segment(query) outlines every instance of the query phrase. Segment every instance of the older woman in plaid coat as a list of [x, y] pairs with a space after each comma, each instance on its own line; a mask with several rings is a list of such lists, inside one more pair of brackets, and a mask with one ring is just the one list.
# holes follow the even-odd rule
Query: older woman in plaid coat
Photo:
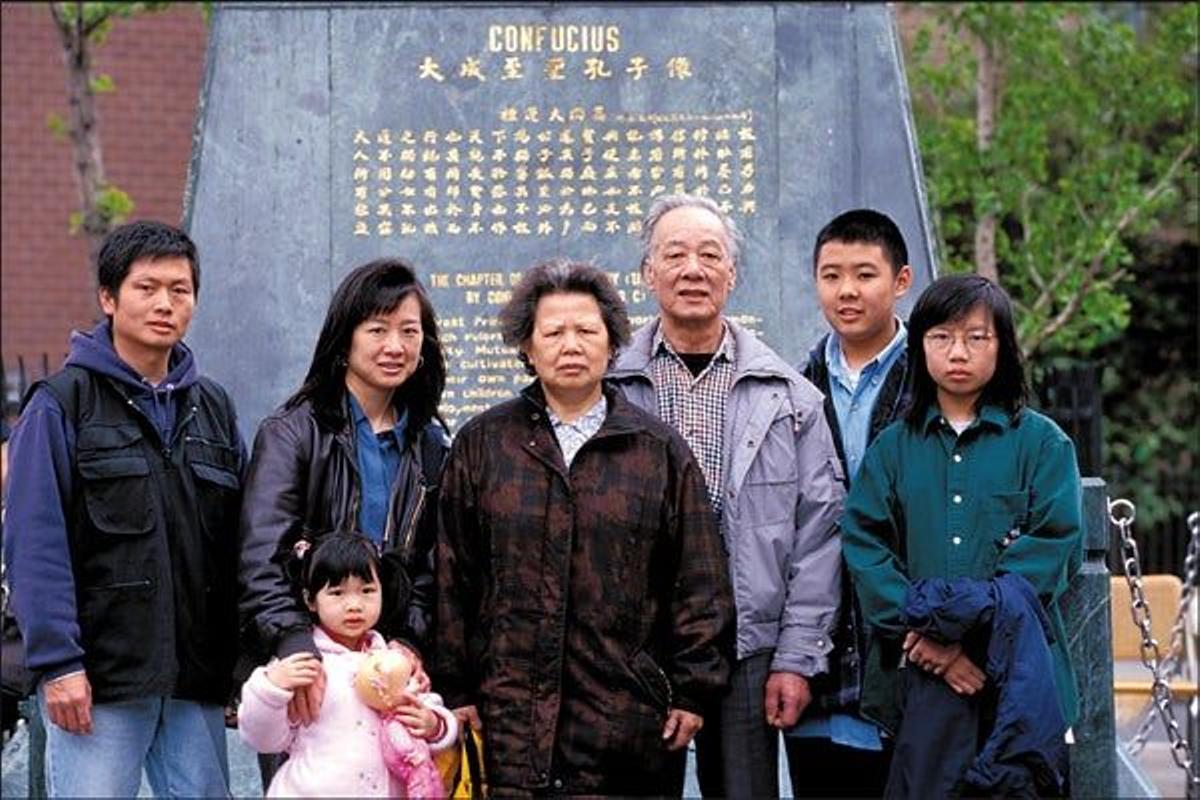
[[603, 273], [583, 265], [561, 262], [542, 265], [527, 273], [501, 317], [503, 333], [538, 379], [518, 396], [469, 421], [455, 439], [443, 483], [438, 564], [438, 689], [483, 733], [488, 781], [495, 791], [607, 794], [680, 794], [686, 744], [702, 724], [702, 709], [726, 686], [732, 649], [733, 607], [726, 560], [699, 467], [679, 433], [601, 384], [611, 355], [628, 337], [628, 322], [619, 297]]

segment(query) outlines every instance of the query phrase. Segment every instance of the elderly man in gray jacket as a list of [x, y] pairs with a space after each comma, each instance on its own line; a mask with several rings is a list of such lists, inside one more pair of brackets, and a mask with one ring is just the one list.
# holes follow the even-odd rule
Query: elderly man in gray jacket
[[735, 222], [709, 198], [677, 194], [656, 200], [643, 224], [643, 278], [658, 300], [660, 316], [636, 332], [608, 375], [630, 400], [674, 425], [686, 439], [701, 464], [727, 549], [737, 614], [736, 656], [730, 690], [717, 708], [707, 711], [697, 745], [699, 781], [704, 796], [753, 797], [778, 796], [778, 730], [794, 725], [811, 698], [808, 680], [826, 670], [840, 595], [840, 543], [836, 526], [844, 495], [840, 463], [823, 413], [821, 393], [750, 332], [722, 315], [737, 276], [739, 235]]

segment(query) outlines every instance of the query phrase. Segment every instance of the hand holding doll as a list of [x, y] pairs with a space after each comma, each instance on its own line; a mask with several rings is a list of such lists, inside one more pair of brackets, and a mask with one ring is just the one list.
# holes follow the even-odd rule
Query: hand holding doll
[[405, 785], [407, 797], [446, 797], [446, 791], [430, 753], [429, 742], [446, 736], [446, 719], [423, 703], [417, 693], [418, 684], [414, 677], [414, 661], [405, 650], [389, 648], [374, 651], [367, 655], [355, 678], [355, 688], [362, 701], [380, 714], [383, 720], [381, 743], [385, 763], [392, 774]]

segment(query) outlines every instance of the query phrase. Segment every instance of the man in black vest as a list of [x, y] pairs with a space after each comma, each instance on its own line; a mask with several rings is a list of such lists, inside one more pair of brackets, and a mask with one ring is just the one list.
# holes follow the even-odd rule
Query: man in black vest
[[46, 776], [50, 796], [136, 796], [144, 767], [156, 796], [228, 796], [228, 773], [222, 709], [230, 694], [237, 639], [236, 595], [237, 521], [244, 453], [232, 403], [220, 385], [199, 376], [192, 353], [182, 341], [192, 317], [199, 286], [199, 266], [195, 245], [182, 231], [157, 222], [137, 222], [117, 228], [104, 241], [97, 257], [99, 300], [107, 319], [89, 333], [74, 332], [64, 369], [32, 387], [12, 436], [4, 554], [28, 666], [39, 675], [38, 702], [47, 731]]

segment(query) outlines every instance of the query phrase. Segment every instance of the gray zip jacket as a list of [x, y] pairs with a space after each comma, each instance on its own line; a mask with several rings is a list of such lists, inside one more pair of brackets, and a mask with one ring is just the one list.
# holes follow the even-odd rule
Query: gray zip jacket
[[[837, 525], [844, 498], [842, 469], [823, 413], [823, 395], [749, 331], [726, 319], [736, 345], [735, 376], [727, 408], [723, 438], [725, 481], [721, 529], [727, 547], [737, 615], [737, 658], [774, 650], [771, 670], [810, 676], [826, 671], [841, 592], [841, 553]], [[657, 416], [658, 408], [649, 370], [657, 319], [636, 331], [607, 376], [632, 402]]]

